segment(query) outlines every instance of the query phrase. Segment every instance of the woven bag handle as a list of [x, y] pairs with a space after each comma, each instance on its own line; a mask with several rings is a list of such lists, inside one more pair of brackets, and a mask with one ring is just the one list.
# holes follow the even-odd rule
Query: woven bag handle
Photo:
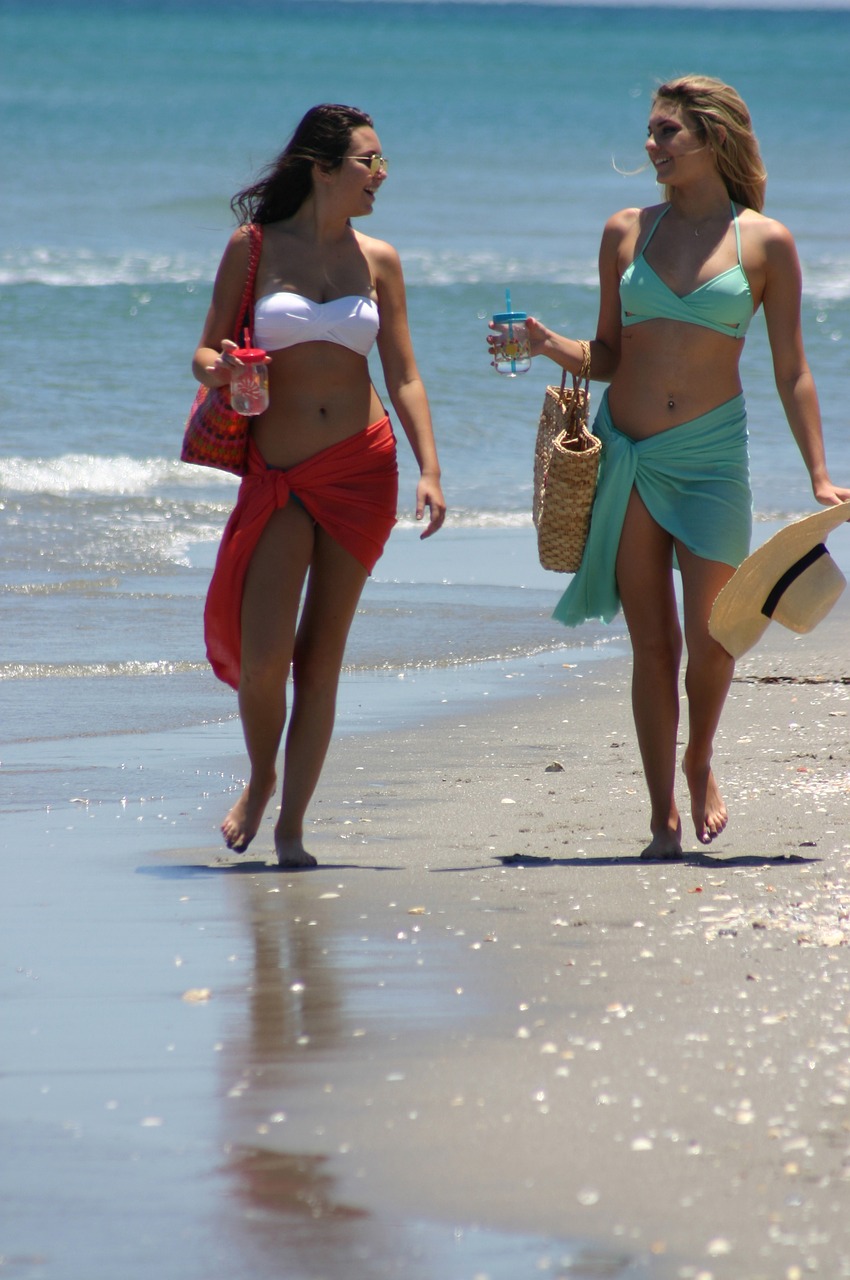
[[[579, 344], [582, 352], [582, 361], [578, 375], [572, 374], [574, 395], [578, 390], [580, 384], [583, 380], [585, 392], [589, 392], [589, 383], [591, 363], [590, 344], [587, 340], [580, 340]], [[567, 371], [565, 367], [562, 372], [561, 390], [562, 396], [565, 390]]]
[[[579, 344], [582, 352], [582, 361], [578, 375], [572, 373], [573, 392], [569, 411], [570, 437], [576, 439], [580, 436], [586, 415], [586, 407], [589, 402], [589, 387], [591, 360], [590, 343], [581, 339]], [[564, 405], [564, 400], [566, 387], [567, 369], [563, 368], [560, 389], [561, 404]], [[580, 405], [578, 394], [582, 381], [584, 385], [584, 396], [585, 412], [580, 415], [579, 409]]]
[[254, 288], [263, 240], [262, 225], [250, 222], [248, 229], [250, 240], [248, 272], [241, 300], [235, 328], [234, 340], [238, 347], [242, 345], [245, 328], [253, 335], [254, 325]]

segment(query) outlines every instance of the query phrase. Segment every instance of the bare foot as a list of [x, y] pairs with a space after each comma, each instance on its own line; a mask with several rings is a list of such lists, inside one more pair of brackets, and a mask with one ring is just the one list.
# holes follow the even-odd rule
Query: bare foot
[[279, 866], [286, 868], [299, 868], [303, 869], [317, 867], [317, 859], [306, 851], [300, 838], [285, 838], [275, 834], [275, 845]]
[[220, 827], [227, 847], [238, 852], [246, 850], [257, 833], [266, 807], [275, 789], [276, 782], [273, 776], [268, 787], [260, 788], [252, 783], [247, 784], [240, 797], [227, 814]]
[[691, 800], [691, 811], [697, 839], [701, 844], [709, 844], [721, 834], [728, 822], [728, 813], [710, 766], [691, 766], [686, 753], [683, 768], [689, 788]]
[[681, 823], [677, 820], [675, 827], [666, 827], [654, 833], [651, 841], [640, 854], [641, 860], [673, 860], [683, 857], [681, 841]]

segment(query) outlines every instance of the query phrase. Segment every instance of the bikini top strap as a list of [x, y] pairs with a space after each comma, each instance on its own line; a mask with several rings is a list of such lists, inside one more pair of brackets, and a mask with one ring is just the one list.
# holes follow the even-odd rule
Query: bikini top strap
[[738, 214], [737, 213], [734, 202], [731, 203], [733, 221], [735, 230], [737, 250], [737, 258], [739, 266], [742, 266], [742, 260], [741, 239]]
[[651, 241], [659, 224], [662, 219], [670, 209], [670, 205], [668, 203], [662, 210], [654, 222], [648, 235], [640, 251], [643, 254]]

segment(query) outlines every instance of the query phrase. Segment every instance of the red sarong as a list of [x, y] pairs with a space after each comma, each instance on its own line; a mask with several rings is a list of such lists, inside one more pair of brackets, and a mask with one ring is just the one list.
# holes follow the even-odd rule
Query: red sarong
[[204, 624], [207, 655], [217, 677], [235, 689], [239, 686], [241, 659], [241, 602], [248, 565], [264, 528], [274, 511], [284, 506], [294, 494], [317, 524], [346, 549], [371, 573], [396, 521], [398, 486], [396, 441], [387, 416], [354, 435], [287, 469], [269, 467], [251, 438], [249, 445], [246, 476], [242, 479], [236, 503], [224, 531], [206, 601]]

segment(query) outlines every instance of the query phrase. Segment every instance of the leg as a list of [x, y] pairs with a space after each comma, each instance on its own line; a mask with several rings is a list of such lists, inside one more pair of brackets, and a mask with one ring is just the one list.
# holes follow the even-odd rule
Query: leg
[[250, 765], [249, 783], [222, 823], [222, 831], [228, 848], [245, 850], [257, 832], [266, 807], [276, 787], [276, 761], [286, 715], [286, 684], [292, 659], [299, 601], [315, 543], [312, 519], [293, 501], [272, 515], [253, 554], [245, 581], [241, 617], [242, 648], [239, 707]]
[[677, 554], [682, 573], [686, 646], [688, 654], [685, 683], [689, 706], [689, 736], [683, 766], [691, 797], [691, 810], [697, 838], [702, 844], [708, 844], [720, 834], [727, 824], [728, 814], [711, 769], [713, 742], [734, 672], [734, 660], [708, 633], [708, 620], [715, 598], [734, 572], [730, 566], [701, 558], [677, 545]]
[[293, 701], [286, 745], [281, 812], [274, 833], [279, 863], [283, 866], [315, 866], [315, 860], [303, 847], [303, 825], [307, 807], [320, 777], [331, 738], [335, 715], [337, 690], [349, 630], [368, 574], [355, 558], [321, 529], [316, 529], [314, 553], [302, 615], [298, 625], [293, 658]]
[[679, 703], [678, 681], [682, 642], [672, 578], [673, 540], [652, 518], [634, 489], [627, 508], [616, 564], [617, 583], [633, 649], [632, 705], [638, 742], [651, 803], [651, 842], [640, 855], [645, 859], [681, 856], [681, 824], [674, 794]]

